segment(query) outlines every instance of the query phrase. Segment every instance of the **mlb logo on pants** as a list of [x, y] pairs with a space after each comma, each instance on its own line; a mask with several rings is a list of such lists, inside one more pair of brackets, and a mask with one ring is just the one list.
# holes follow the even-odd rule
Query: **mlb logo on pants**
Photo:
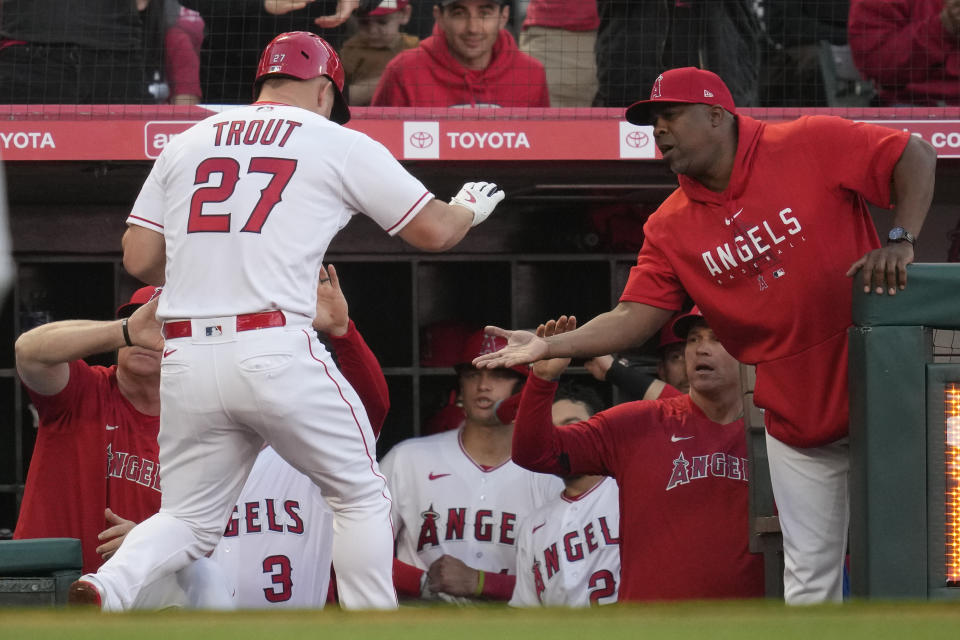
[[215, 337], [222, 336], [222, 328], [219, 324], [214, 326], [207, 326], [205, 329], [205, 335], [208, 337]]

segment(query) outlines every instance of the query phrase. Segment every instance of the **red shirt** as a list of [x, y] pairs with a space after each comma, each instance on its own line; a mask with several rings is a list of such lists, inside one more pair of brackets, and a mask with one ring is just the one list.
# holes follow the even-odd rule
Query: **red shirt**
[[587, 31], [596, 30], [599, 25], [599, 16], [595, 0], [531, 0], [527, 7], [526, 13], [523, 25], [524, 30], [532, 26], [563, 29], [570, 31]]
[[119, 517], [139, 522], [156, 513], [160, 506], [160, 481], [157, 438], [160, 417], [141, 414], [123, 397], [117, 386], [116, 367], [90, 366], [80, 360], [71, 362], [68, 385], [57, 394], [48, 397], [26, 388], [39, 413], [40, 424], [26, 482], [25, 490], [14, 538], [72, 537], [80, 539], [83, 553], [83, 573], [94, 572], [104, 562], [95, 550], [100, 543], [96, 536], [107, 527], [103, 512], [108, 505]]
[[[550, 412], [557, 384], [530, 375], [524, 388], [513, 435], [513, 460], [532, 471], [560, 474], [600, 474], [615, 477], [620, 487], [620, 536], [621, 570], [619, 601], [762, 597], [764, 593], [763, 556], [749, 553], [747, 452], [742, 419], [722, 426], [708, 419], [687, 394], [659, 400], [621, 403], [582, 422], [554, 427]], [[565, 457], [570, 462], [567, 470], [560, 461]]]
[[944, 4], [943, 0], [851, 0], [848, 28], [849, 43], [856, 65], [865, 77], [875, 81], [879, 93], [885, 104], [935, 105], [960, 105], [960, 39], [945, 30], [940, 17]]
[[505, 107], [549, 107], [549, 97], [543, 65], [537, 60], [519, 51], [513, 38], [507, 30], [501, 30], [494, 46], [491, 61], [484, 70], [470, 70], [454, 59], [449, 50], [444, 35], [435, 28], [434, 35], [423, 40], [419, 47], [401, 52], [388, 63], [371, 101], [372, 106], [406, 107], [410, 106], [437, 107], [467, 106], [472, 107], [494, 106]]
[[767, 431], [790, 446], [818, 446], [846, 436], [848, 428], [846, 330], [851, 324], [852, 281], [844, 275], [852, 263], [880, 244], [865, 201], [889, 208], [892, 172], [910, 136], [903, 131], [826, 116], [804, 117], [792, 122], [769, 124], [739, 115], [739, 140], [735, 164], [727, 190], [718, 194], [685, 176], [679, 176], [680, 186], [645, 223], [645, 242], [620, 299], [678, 311], [689, 292], [728, 352], [740, 361], [757, 365], [755, 404], [766, 409]]

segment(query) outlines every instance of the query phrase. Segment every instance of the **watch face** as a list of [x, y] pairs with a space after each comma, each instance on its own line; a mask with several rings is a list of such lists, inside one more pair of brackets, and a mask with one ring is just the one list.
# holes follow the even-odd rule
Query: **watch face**
[[896, 241], [904, 239], [905, 235], [905, 230], [901, 227], [897, 227], [890, 230], [888, 237], [888, 239], [892, 241]]

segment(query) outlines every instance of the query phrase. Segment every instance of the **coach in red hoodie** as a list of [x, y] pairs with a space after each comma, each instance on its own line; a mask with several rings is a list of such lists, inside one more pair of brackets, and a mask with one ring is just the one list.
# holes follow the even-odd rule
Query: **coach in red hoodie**
[[371, 106], [490, 107], [548, 107], [549, 99], [544, 68], [539, 61], [519, 51], [511, 34], [504, 29], [509, 15], [509, 7], [503, 6], [505, 0], [437, 0], [434, 9], [435, 25], [433, 35], [423, 40], [419, 47], [402, 52], [387, 65], [372, 99]]

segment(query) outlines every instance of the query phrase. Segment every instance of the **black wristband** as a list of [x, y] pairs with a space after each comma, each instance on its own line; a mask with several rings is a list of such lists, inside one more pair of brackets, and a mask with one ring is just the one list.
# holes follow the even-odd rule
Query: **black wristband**
[[131, 339], [128, 328], [128, 318], [122, 318], [122, 330], [123, 336], [126, 346], [130, 347], [135, 345], [134, 344]]

